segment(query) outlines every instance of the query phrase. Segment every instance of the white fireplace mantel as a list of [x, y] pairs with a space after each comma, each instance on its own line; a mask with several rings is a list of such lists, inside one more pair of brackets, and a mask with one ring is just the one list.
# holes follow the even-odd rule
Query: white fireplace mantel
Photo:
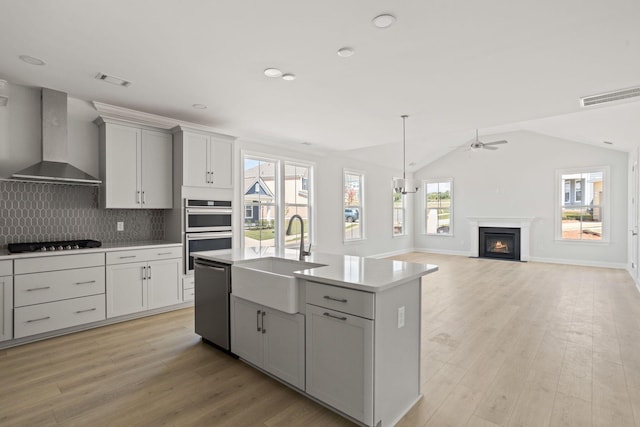
[[470, 222], [470, 233], [471, 257], [479, 257], [479, 227], [497, 227], [520, 228], [520, 241], [521, 245], [520, 252], [521, 261], [529, 261], [530, 257], [530, 226], [535, 217], [467, 217]]

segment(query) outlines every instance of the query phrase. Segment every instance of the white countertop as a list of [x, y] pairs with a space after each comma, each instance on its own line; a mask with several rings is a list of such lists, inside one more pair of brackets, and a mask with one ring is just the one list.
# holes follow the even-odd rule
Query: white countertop
[[6, 250], [0, 251], [0, 260], [8, 260], [28, 258], [48, 256], [54, 256], [67, 255], [102, 252], [107, 252], [123, 250], [145, 249], [153, 247], [179, 247], [183, 244], [179, 242], [173, 242], [154, 240], [152, 241], [122, 242], [114, 243], [103, 243], [101, 247], [95, 248], [80, 249], [64, 251], [42, 252], [32, 252], [11, 254]]
[[[356, 256], [321, 253], [315, 253], [304, 258], [306, 261], [325, 265], [323, 266], [294, 272], [294, 276], [303, 279], [353, 289], [371, 292], [380, 292], [413, 280], [438, 270], [437, 265], [415, 263], [393, 260], [368, 258]], [[261, 258], [272, 257], [298, 260], [298, 251], [290, 249], [278, 250], [271, 248], [245, 248], [239, 249], [197, 252], [192, 254], [194, 257], [228, 264], [235, 264], [244, 263]]]

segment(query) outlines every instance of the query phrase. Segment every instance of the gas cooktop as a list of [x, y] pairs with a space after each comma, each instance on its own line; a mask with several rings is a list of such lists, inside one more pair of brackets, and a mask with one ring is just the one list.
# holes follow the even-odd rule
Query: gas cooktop
[[68, 241], [34, 242], [24, 243], [12, 243], [8, 244], [8, 251], [12, 253], [39, 252], [61, 251], [78, 249], [93, 248], [101, 247], [102, 243], [100, 241], [92, 240], [70, 240]]

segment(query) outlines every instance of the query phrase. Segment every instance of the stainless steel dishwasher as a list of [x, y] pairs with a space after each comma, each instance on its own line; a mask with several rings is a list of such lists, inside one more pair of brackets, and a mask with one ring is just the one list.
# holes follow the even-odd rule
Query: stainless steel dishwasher
[[195, 287], [195, 332], [208, 342], [230, 353], [230, 320], [229, 297], [231, 290], [231, 265], [199, 259], [194, 261]]

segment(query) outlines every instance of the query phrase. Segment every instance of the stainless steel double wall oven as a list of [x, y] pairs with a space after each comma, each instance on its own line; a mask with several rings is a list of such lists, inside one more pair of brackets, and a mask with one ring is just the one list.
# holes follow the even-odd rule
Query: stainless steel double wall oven
[[185, 199], [185, 213], [184, 217], [185, 231], [185, 274], [192, 274], [194, 267], [194, 260], [190, 253], [194, 252], [224, 249], [232, 249], [232, 206], [231, 201], [225, 200], [213, 200]]

